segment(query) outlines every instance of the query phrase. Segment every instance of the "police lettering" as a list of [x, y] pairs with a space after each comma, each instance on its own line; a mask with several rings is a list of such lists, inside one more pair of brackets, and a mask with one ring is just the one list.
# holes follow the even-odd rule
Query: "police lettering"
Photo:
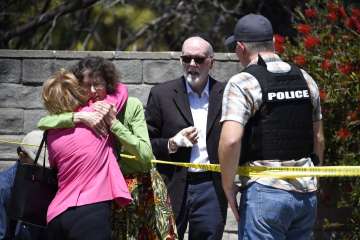
[[309, 94], [308, 90], [297, 90], [295, 91], [271, 92], [268, 93], [268, 100], [270, 101], [274, 99], [279, 100], [289, 99], [293, 99], [297, 98], [298, 99], [305, 98], [309, 98]]

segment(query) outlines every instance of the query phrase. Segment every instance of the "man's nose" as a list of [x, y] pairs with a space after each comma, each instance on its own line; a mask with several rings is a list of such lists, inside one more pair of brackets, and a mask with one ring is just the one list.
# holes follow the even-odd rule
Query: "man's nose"
[[197, 65], [194, 59], [192, 58], [190, 62], [190, 66], [196, 66]]

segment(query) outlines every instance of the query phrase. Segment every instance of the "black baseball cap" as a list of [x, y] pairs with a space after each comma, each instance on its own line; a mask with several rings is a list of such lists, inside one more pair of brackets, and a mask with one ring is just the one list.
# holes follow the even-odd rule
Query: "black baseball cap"
[[265, 17], [261, 15], [255, 14], [248, 14], [239, 19], [234, 29], [233, 35], [229, 37], [225, 40], [225, 45], [231, 50], [233, 50], [237, 41], [250, 42], [256, 42], [269, 41], [273, 39], [273, 31], [272, 26], [269, 20]]

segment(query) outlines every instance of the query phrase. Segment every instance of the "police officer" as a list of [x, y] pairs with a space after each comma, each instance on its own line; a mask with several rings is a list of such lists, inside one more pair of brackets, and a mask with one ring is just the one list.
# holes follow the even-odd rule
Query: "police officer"
[[[288, 166], [311, 167], [323, 160], [324, 142], [319, 93], [317, 85], [309, 74], [294, 65], [282, 61], [274, 51], [273, 33], [272, 26], [268, 19], [263, 16], [254, 14], [248, 14], [240, 19], [236, 24], [233, 35], [226, 39], [225, 44], [235, 52], [240, 62], [246, 68], [241, 72], [233, 76], [228, 82], [224, 92], [222, 110], [222, 129], [219, 147], [219, 157], [220, 161], [223, 187], [230, 206], [239, 224], [239, 239], [310, 239], [316, 218], [317, 200], [316, 196], [317, 182], [315, 177], [291, 179], [256, 178], [240, 178], [240, 183], [235, 184], [234, 179], [238, 165], [263, 166]], [[243, 187], [239, 209], [235, 198], [239, 189], [238, 184]]]

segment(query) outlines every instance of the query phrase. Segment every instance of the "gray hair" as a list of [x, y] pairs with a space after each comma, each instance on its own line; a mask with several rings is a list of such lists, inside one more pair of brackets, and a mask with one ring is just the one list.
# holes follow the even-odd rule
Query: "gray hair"
[[273, 52], [275, 51], [274, 46], [274, 44], [272, 40], [271, 41], [255, 42], [243, 42], [248, 52], [252, 54], [256, 54], [260, 52], [269, 51]]
[[214, 55], [214, 51], [212, 46], [209, 42], [208, 44], [208, 48], [207, 53], [209, 57], [213, 57]]

